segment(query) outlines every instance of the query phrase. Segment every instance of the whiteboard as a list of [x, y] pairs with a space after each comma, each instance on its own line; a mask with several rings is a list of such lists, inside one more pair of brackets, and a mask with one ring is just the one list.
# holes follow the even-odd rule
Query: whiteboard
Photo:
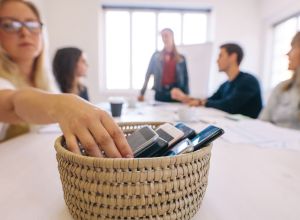
[[177, 46], [178, 52], [186, 57], [189, 80], [190, 94], [192, 97], [203, 98], [208, 97], [209, 87], [209, 76], [211, 64], [212, 52], [212, 43], [206, 43], [202, 44], [186, 45]]

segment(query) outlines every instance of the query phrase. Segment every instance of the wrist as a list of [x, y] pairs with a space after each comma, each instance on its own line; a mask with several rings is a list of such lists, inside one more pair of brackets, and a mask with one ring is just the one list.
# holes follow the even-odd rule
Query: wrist
[[53, 122], [59, 122], [65, 117], [66, 105], [70, 104], [71, 103], [67, 100], [74, 99], [74, 98], [75, 95], [71, 94], [51, 94], [48, 101], [50, 103], [49, 110], [48, 112], [49, 116]]

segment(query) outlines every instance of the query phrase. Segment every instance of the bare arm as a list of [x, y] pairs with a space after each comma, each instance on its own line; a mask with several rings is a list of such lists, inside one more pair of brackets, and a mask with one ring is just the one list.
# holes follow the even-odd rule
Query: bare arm
[[30, 123], [42, 124], [58, 122], [64, 134], [69, 149], [76, 153], [80, 153], [77, 142], [77, 138], [87, 151], [89, 155], [101, 157], [102, 155], [101, 151], [105, 152], [106, 156], [111, 157], [132, 157], [132, 152], [123, 134], [120, 129], [109, 115], [104, 111], [98, 108], [78, 97], [70, 94], [50, 94], [36, 89], [28, 88], [17, 90], [4, 90], [0, 91], [0, 120], [5, 122], [12, 123], [23, 121]]
[[183, 103], [188, 103], [190, 99], [192, 99], [189, 95], [185, 94], [181, 89], [177, 88], [173, 88], [171, 91], [171, 95], [172, 99], [179, 101]]

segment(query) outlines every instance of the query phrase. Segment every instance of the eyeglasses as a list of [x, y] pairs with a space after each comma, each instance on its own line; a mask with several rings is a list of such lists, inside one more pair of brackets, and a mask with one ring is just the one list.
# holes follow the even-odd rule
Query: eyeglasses
[[8, 33], [18, 33], [21, 29], [23, 27], [28, 29], [31, 33], [36, 34], [40, 33], [43, 26], [43, 25], [44, 24], [39, 21], [24, 21], [26, 22], [19, 21], [15, 19], [10, 18], [6, 18], [2, 17], [1, 19], [0, 17], [0, 29], [1, 29]]

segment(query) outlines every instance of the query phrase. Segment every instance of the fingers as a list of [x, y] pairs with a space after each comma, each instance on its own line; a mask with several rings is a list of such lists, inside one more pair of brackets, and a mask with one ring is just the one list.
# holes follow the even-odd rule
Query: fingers
[[76, 137], [74, 135], [70, 134], [64, 134], [65, 139], [66, 141], [67, 149], [74, 153], [79, 154], [81, 154], [77, 141]]
[[94, 139], [92, 135], [86, 127], [87, 126], [81, 126], [83, 123], [76, 122], [76, 120], [71, 121], [73, 122], [59, 124], [64, 135], [66, 141], [67, 149], [74, 153], [78, 154], [82, 154], [81, 150], [84, 149], [87, 155], [92, 156], [99, 157], [103, 157], [101, 150], [98, 145]]
[[86, 151], [89, 156], [99, 157], [103, 157], [103, 154], [102, 154], [97, 142], [95, 140], [91, 133], [86, 128], [82, 128], [78, 130], [77, 136], [82, 146]]
[[114, 121], [106, 112], [102, 112], [101, 119], [102, 124], [104, 128], [105, 128], [110, 136], [114, 142], [117, 149], [120, 153], [122, 157], [126, 157], [129, 158], [133, 157], [133, 153], [123, 133], [116, 123]]
[[138, 101], [143, 102], [144, 100], [144, 96], [140, 95], [142, 96], [138, 96]]
[[99, 119], [99, 123], [95, 123], [90, 126], [90, 130], [92, 134], [97, 142], [101, 147], [102, 150], [104, 151], [106, 156], [112, 158], [121, 158], [122, 156], [115, 144], [114, 142], [114, 138], [110, 136], [110, 135], [102, 125]]
[[197, 106], [201, 106], [201, 100], [193, 99], [189, 101], [188, 104], [189, 106], [193, 106], [196, 107]]
[[72, 99], [71, 105], [64, 105], [65, 109], [72, 109], [72, 111], [65, 111], [64, 117], [59, 117], [59, 123], [65, 137], [67, 145], [69, 150], [80, 155], [80, 147], [76, 140], [78, 140], [89, 156], [103, 157], [102, 151], [106, 152], [104, 156], [117, 158], [126, 157], [133, 157], [132, 151], [123, 133], [109, 114], [92, 105], [88, 105], [80, 100]]

